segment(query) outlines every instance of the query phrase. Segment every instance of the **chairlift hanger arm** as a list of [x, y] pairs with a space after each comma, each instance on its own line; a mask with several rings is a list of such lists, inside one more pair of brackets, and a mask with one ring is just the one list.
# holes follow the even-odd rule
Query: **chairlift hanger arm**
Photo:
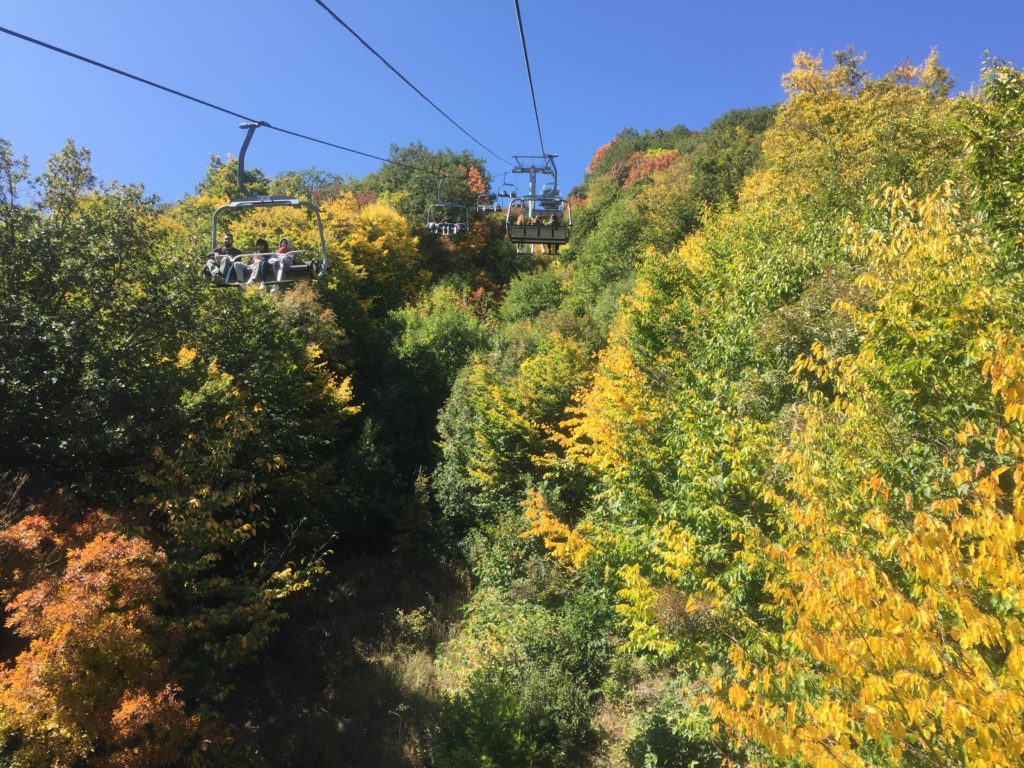
[[240, 124], [240, 128], [246, 129], [246, 135], [239, 153], [237, 165], [237, 184], [243, 196], [248, 198], [249, 194], [246, 187], [244, 174], [245, 158], [246, 153], [256, 128], [268, 124], [262, 121], [252, 122], [251, 121]]

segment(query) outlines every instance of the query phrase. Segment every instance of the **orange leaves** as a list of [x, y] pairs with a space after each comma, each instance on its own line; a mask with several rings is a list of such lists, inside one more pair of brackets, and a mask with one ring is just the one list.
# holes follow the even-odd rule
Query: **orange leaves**
[[624, 177], [622, 184], [623, 188], [628, 188], [638, 181], [649, 176], [674, 164], [681, 157], [676, 149], [659, 149], [634, 153], [626, 160], [621, 169], [617, 166], [614, 172], [617, 177]]
[[175, 764], [187, 743], [194, 725], [184, 711], [184, 707], [178, 696], [181, 691], [177, 686], [169, 684], [154, 694], [141, 691], [126, 693], [111, 718], [111, 737], [116, 749], [103, 764], [112, 768], [147, 768], [151, 766], [167, 766]]
[[596, 150], [591, 160], [586, 169], [586, 173], [592, 173], [600, 164], [605, 155], [615, 141], [613, 140], [602, 145]]
[[487, 183], [484, 177], [476, 166], [471, 165], [467, 167], [466, 176], [466, 185], [468, 190], [473, 194], [478, 196], [486, 194], [488, 191]]
[[4, 594], [9, 627], [32, 642], [10, 666], [0, 668], [0, 740], [13, 744], [15, 758], [23, 765], [163, 766], [173, 764], [181, 755], [194, 727], [178, 697], [179, 689], [167, 681], [164, 654], [156, 650], [160, 631], [154, 608], [161, 595], [158, 573], [166, 561], [165, 555], [140, 538], [131, 538], [106, 528], [110, 520], [95, 512], [66, 540], [55, 537], [50, 520], [33, 514], [0, 534], [6, 541], [25, 532], [21, 543], [34, 554], [43, 535], [56, 544], [32, 572], [35, 582]]

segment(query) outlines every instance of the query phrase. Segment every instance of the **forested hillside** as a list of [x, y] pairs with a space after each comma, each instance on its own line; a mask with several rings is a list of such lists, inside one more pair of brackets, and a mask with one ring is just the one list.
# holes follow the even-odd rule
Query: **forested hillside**
[[[848, 51], [829, 62], [796, 54], [782, 105], [728, 112], [703, 130], [624, 131], [595, 152], [583, 183], [571, 193], [572, 242], [558, 252], [515, 253], [499, 213], [477, 214], [465, 236], [430, 233], [422, 216], [437, 194], [437, 167], [444, 170], [444, 197], [472, 207], [493, 181], [472, 153], [392, 147], [391, 163], [361, 180], [311, 169], [273, 176], [247, 171], [250, 192], [300, 195], [321, 205], [331, 266], [323, 279], [277, 292], [210, 287], [200, 276], [213, 209], [238, 195], [234, 159], [213, 158], [192, 194], [170, 204], [92, 175], [89, 152], [70, 141], [35, 179], [14, 146], [0, 139], [0, 547], [0, 764], [15, 766], [376, 766], [653, 768], [657, 766], [1015, 766], [1024, 761], [1024, 468], [1024, 161], [1024, 74], [997, 60], [984, 65], [979, 92], [957, 97], [936, 56], [876, 78]], [[245, 250], [260, 236], [318, 248], [315, 223], [298, 208], [229, 214], [234, 240]]]

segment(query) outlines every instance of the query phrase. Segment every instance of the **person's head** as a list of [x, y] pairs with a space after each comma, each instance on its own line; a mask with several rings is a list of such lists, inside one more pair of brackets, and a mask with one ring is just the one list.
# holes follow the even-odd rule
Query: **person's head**
[[233, 246], [233, 236], [229, 233], [225, 233], [223, 237], [223, 244], [226, 246]]
[[279, 243], [279, 247], [286, 247], [291, 248], [291, 243], [287, 237], [282, 237]]
[[256, 252], [261, 253], [266, 253], [269, 249], [269, 245], [267, 241], [262, 238], [258, 238], [255, 243]]

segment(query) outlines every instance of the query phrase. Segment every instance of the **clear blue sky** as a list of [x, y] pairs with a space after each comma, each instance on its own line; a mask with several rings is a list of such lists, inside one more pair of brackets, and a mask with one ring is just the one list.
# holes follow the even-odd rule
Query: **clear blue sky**
[[[628, 125], [643, 130], [682, 124], [698, 130], [728, 109], [776, 103], [784, 97], [779, 82], [797, 49], [826, 54], [850, 46], [867, 54], [867, 69], [879, 75], [906, 59], [919, 64], [935, 46], [962, 90], [976, 83], [984, 50], [1024, 65], [1024, 1], [878, 0], [867, 2], [706, 2], [579, 0], [521, 0], [547, 151], [557, 153], [563, 192], [580, 181], [593, 150]], [[160, 3], [131, 1], [11, 0], [0, 5], [0, 24], [269, 122], [383, 156], [391, 145], [421, 141], [430, 148], [471, 149], [485, 156], [498, 183], [506, 167], [474, 145], [418, 97], [311, 0], [178, 0]], [[141, 183], [167, 201], [193, 190], [212, 154], [237, 153], [242, 133], [231, 118], [0, 34], [0, 135], [12, 141], [16, 153], [28, 155], [35, 171], [70, 137], [92, 151], [95, 170], [103, 180]], [[504, 156], [539, 152], [512, 0], [359, 0], [327, 0], [331, 7], [411, 80], [481, 140]], [[259, 133], [247, 160], [270, 174], [312, 166], [361, 177], [378, 163], [266, 131]]]

